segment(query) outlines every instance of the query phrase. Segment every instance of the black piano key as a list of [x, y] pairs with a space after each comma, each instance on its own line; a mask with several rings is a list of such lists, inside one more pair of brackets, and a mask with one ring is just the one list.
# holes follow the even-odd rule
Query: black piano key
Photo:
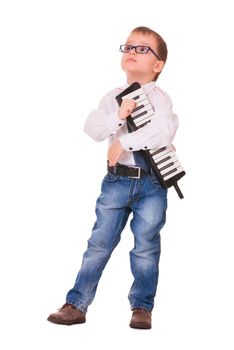
[[156, 152], [151, 153], [151, 156], [153, 156], [157, 154], [161, 153], [161, 152], [166, 150], [166, 147], [162, 147], [161, 149], [154, 151]]
[[150, 123], [151, 122], [151, 118], [150, 120], [146, 114], [145, 118], [144, 116], [138, 124], [137, 120], [135, 123], [137, 127], [141, 127], [141, 123], [145, 123], [146, 122]]
[[169, 167], [170, 167], [176, 163], [173, 162], [172, 162], [168, 163], [168, 164], [164, 166], [159, 169], [160, 171], [160, 172], [168, 168]]
[[157, 166], [166, 161], [172, 158], [169, 156], [168, 156], [166, 157], [161, 160], [157, 162], [156, 163]]
[[150, 123], [150, 120], [148, 120], [148, 121], [144, 123], [137, 127], [139, 128], [143, 127], [149, 123]]
[[134, 113], [139, 110], [145, 107], [145, 105], [142, 105], [135, 107], [132, 112], [133, 113]]
[[148, 111], [144, 111], [142, 112], [137, 115], [133, 117], [132, 116], [133, 120], [134, 120], [148, 113]]
[[173, 168], [173, 169], [166, 173], [161, 176], [165, 177], [177, 171], [177, 168]]

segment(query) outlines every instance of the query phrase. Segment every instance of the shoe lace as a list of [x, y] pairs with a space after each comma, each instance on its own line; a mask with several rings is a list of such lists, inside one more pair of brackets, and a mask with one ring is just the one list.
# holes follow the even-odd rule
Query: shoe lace
[[74, 305], [67, 303], [65, 303], [59, 310], [59, 311], [64, 309], [70, 307], [73, 309], [77, 309], [76, 308]]

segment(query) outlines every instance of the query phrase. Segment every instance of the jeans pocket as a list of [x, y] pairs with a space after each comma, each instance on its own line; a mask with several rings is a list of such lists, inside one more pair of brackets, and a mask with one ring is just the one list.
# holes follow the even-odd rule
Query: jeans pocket
[[150, 173], [150, 178], [153, 183], [153, 184], [160, 185], [159, 181], [156, 175], [152, 173], [151, 175]]
[[155, 186], [162, 189], [163, 190], [167, 191], [167, 189], [161, 185], [156, 175], [155, 174], [151, 174], [150, 177], [150, 179], [154, 186]]

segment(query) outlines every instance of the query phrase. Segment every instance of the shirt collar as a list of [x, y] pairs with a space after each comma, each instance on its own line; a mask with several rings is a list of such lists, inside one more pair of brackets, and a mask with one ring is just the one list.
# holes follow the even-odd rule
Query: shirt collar
[[151, 82], [150, 82], [146, 84], [142, 85], [142, 87], [144, 91], [145, 94], [147, 95], [155, 86], [155, 82], [153, 81]]

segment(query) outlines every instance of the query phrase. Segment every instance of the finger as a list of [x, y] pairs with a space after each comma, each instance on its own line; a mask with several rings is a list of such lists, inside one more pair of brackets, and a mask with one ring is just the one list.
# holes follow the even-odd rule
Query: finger
[[118, 163], [115, 161], [111, 162], [110, 160], [109, 162], [110, 167], [111, 166], [114, 166]]
[[109, 161], [109, 165], [111, 166], [115, 166], [117, 162], [115, 158], [110, 157], [108, 160]]
[[109, 152], [108, 153], [108, 159], [110, 166], [114, 166], [116, 162], [116, 158], [111, 151]]
[[136, 104], [136, 101], [135, 100], [131, 100], [131, 103], [134, 108]]

